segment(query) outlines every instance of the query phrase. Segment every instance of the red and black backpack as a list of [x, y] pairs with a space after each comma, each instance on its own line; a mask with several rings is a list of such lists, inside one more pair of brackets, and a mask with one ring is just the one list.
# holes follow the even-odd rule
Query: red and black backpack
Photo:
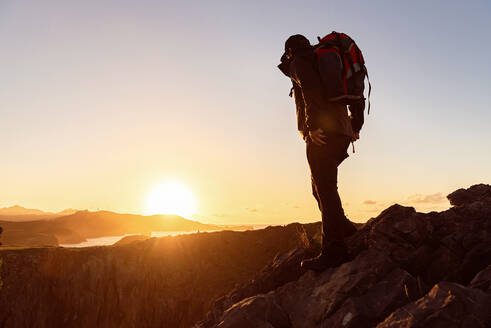
[[371, 91], [371, 87], [364, 59], [361, 51], [356, 44], [354, 40], [344, 33], [339, 33], [334, 31], [322, 38], [318, 37], [319, 43], [313, 48], [320, 64], [323, 55], [330, 53], [336, 53], [340, 58], [342, 65], [342, 72], [343, 94], [328, 99], [333, 102], [340, 101], [349, 105], [362, 102], [364, 108], [364, 81], [366, 76], [369, 85], [368, 96], [368, 114], [370, 110], [370, 104], [369, 100]]

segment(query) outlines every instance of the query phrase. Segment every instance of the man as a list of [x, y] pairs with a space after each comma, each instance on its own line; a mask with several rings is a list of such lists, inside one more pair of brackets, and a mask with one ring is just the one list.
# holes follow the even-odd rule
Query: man
[[320, 255], [302, 262], [303, 267], [318, 271], [341, 264], [347, 260], [347, 251], [343, 239], [353, 234], [356, 230], [353, 224], [346, 218], [337, 189], [337, 167], [348, 157], [347, 150], [351, 141], [359, 139], [359, 131], [363, 122], [363, 111], [356, 111], [356, 115], [350, 119], [346, 106], [341, 103], [333, 103], [326, 100], [342, 93], [342, 64], [339, 56], [335, 53], [330, 54], [322, 64], [323, 79], [321, 79], [319, 64], [308, 39], [301, 35], [293, 35], [285, 42], [285, 53], [279, 66], [282, 71], [291, 78], [297, 111], [298, 130], [306, 142], [307, 159], [310, 167], [313, 193], [317, 201], [322, 214], [322, 249]]

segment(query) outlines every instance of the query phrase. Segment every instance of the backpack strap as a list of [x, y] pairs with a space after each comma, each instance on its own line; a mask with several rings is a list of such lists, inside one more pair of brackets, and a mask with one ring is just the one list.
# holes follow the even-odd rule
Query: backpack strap
[[366, 68], [365, 66], [365, 71], [369, 87], [368, 94], [368, 116], [370, 112], [370, 107], [371, 103], [370, 103], [371, 87], [372, 89], [371, 84], [369, 78], [368, 72]]

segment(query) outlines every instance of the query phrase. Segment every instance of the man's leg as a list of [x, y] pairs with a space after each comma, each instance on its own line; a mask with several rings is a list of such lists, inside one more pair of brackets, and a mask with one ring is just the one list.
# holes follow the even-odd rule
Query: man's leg
[[342, 137], [331, 137], [326, 146], [319, 146], [312, 144], [307, 144], [307, 155], [312, 177], [312, 183], [314, 196], [317, 200], [322, 214], [322, 256], [327, 257], [331, 257], [332, 263], [342, 262], [346, 255], [342, 239], [355, 232], [356, 230], [350, 221], [345, 217], [341, 202], [337, 188], [337, 167], [347, 156], [346, 150], [349, 145], [349, 139]]
[[322, 242], [323, 250], [325, 250], [329, 243], [334, 240], [342, 240], [344, 237], [344, 220], [346, 220], [338, 192], [337, 185], [338, 161], [326, 151], [325, 146], [320, 147], [314, 145], [316, 148], [311, 151], [310, 155], [311, 171], [318, 200], [320, 209], [322, 213]]
[[313, 195], [316, 200], [320, 211], [322, 212], [321, 202], [320, 201], [317, 191], [314, 179], [311, 174], [311, 179], [312, 191]]

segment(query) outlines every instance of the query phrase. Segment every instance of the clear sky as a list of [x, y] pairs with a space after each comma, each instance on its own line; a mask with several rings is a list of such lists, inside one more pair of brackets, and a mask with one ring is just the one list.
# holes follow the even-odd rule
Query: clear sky
[[276, 68], [287, 36], [301, 32], [312, 41], [334, 30], [350, 33], [364, 53], [373, 87], [371, 113], [367, 118], [355, 151], [340, 167], [339, 188], [349, 218], [362, 222], [397, 201], [424, 211], [449, 207], [444, 196], [453, 190], [480, 182], [491, 183], [491, 112], [490, 108], [491, 74], [490, 56], [491, 4], [487, 1], [149, 1], [68, 1], [0, 0], [0, 118], [0, 207], [16, 204], [53, 211], [71, 208], [103, 209], [134, 213], [143, 213], [147, 196], [157, 183], [171, 179], [189, 186], [197, 200], [195, 218], [212, 223], [278, 223], [318, 221], [319, 214], [312, 196], [304, 145], [296, 130], [294, 101], [288, 97], [290, 81]]

